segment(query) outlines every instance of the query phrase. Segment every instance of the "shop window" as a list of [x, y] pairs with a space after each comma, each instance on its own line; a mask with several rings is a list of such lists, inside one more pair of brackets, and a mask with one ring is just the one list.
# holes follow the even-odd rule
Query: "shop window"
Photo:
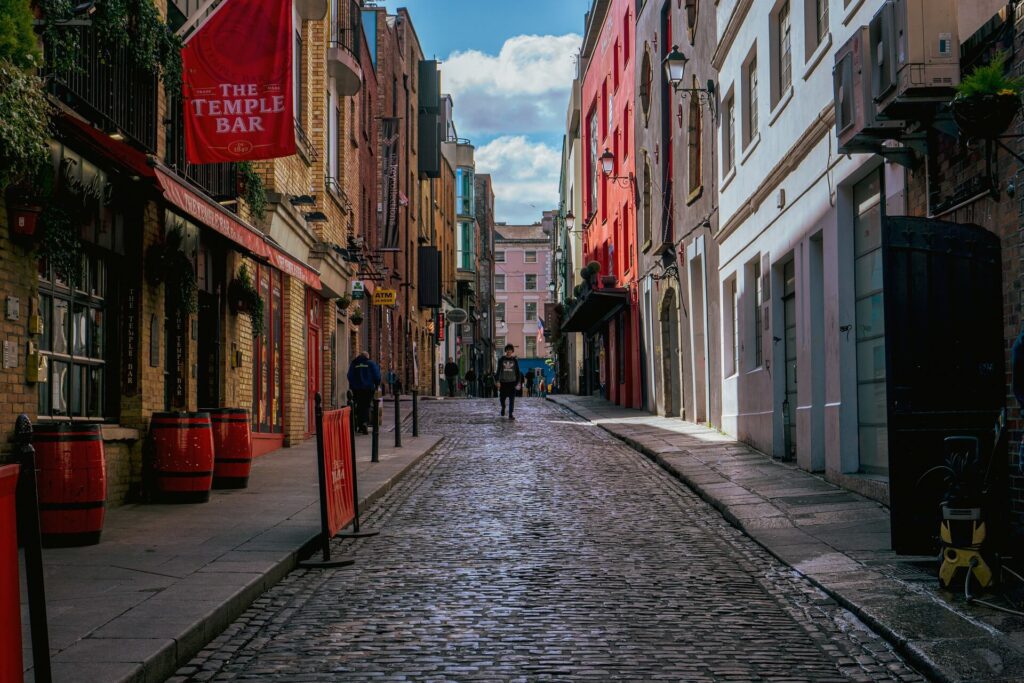
[[253, 407], [253, 430], [262, 433], [283, 433], [283, 280], [281, 272], [258, 263], [256, 279], [264, 306], [264, 335], [254, 340], [253, 369], [254, 400]]
[[108, 376], [107, 358], [108, 344], [107, 303], [108, 285], [107, 263], [102, 257], [85, 254], [82, 258], [82, 278], [73, 288], [54, 273], [54, 269], [43, 263], [40, 269], [39, 294], [39, 312], [43, 325], [43, 332], [39, 339], [39, 351], [45, 362], [44, 380], [38, 383], [38, 417], [67, 417], [100, 419], [111, 416], [107, 399], [107, 382], [117, 380]]

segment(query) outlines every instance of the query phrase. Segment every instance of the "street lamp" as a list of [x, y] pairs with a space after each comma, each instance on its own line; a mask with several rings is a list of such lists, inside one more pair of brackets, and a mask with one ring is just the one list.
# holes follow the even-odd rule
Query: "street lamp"
[[620, 183], [623, 187], [632, 186], [635, 181], [635, 179], [632, 173], [626, 176], [620, 176], [612, 175], [615, 159], [614, 155], [607, 147], [604, 152], [599, 158], [602, 168], [603, 174], [610, 180]]
[[550, 281], [548, 287], [548, 291], [553, 294], [556, 290], [556, 284], [554, 281]]
[[575, 224], [575, 217], [571, 210], [565, 216], [565, 225], [568, 231], [573, 231]]
[[555, 257], [556, 261], [560, 261], [563, 259], [564, 253], [563, 249], [561, 247], [557, 247], [555, 251]]
[[672, 87], [674, 92], [682, 93], [683, 97], [697, 97], [702, 104], [706, 104], [713, 115], [717, 116], [717, 100], [715, 94], [715, 84], [713, 80], [708, 80], [705, 88], [690, 88], [682, 87], [684, 83], [687, 59], [683, 53], [679, 51], [677, 45], [673, 45], [671, 52], [662, 60], [666, 79]]

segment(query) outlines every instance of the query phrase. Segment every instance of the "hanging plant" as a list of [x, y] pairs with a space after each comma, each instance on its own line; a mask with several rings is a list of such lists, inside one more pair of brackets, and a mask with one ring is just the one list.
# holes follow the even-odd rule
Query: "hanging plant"
[[347, 312], [348, 307], [351, 305], [352, 300], [348, 294], [342, 294], [337, 301], [337, 305], [340, 311], [343, 313]]
[[168, 232], [164, 242], [152, 245], [147, 249], [145, 260], [146, 281], [155, 286], [162, 282], [166, 283], [165, 294], [172, 306], [190, 315], [198, 311], [197, 293], [197, 281], [192, 261], [183, 250], [184, 230], [181, 225], [176, 225]]
[[[90, 17], [91, 25], [100, 42], [101, 48], [108, 52], [122, 48], [128, 49], [133, 63], [136, 67], [158, 73], [168, 92], [177, 93], [181, 91], [181, 39], [170, 30], [152, 0], [106, 0], [96, 3], [94, 12]], [[46, 46], [46, 62], [51, 71], [69, 73], [78, 70], [77, 58], [81, 49], [80, 34], [77, 28], [66, 23], [73, 18], [75, 9], [78, 4], [76, 0], [39, 0], [43, 21], [43, 39]]]
[[250, 276], [247, 266], [243, 264], [240, 268], [238, 273], [229, 286], [229, 293], [231, 305], [234, 312], [247, 314], [250, 320], [254, 337], [261, 337], [264, 332], [264, 303]]
[[242, 186], [242, 194], [253, 216], [258, 220], [262, 220], [265, 213], [267, 200], [265, 188], [262, 178], [250, 162], [241, 162], [237, 164], [237, 169]]
[[1000, 135], [1013, 121], [1021, 107], [1021, 94], [1024, 89], [1024, 78], [1008, 76], [1006, 72], [1007, 52], [999, 51], [988, 64], [977, 67], [956, 86], [957, 94], [949, 106], [962, 133], [969, 138], [989, 138]]
[[358, 309], [351, 314], [350, 319], [351, 323], [358, 326], [363, 322], [363, 317], [361, 312]]
[[48, 139], [50, 135], [50, 106], [46, 96], [42, 80], [31, 72], [4, 58], [0, 58], [0, 188], [30, 179], [36, 171], [47, 159], [49, 154]]
[[57, 278], [73, 286], [80, 283], [82, 272], [82, 245], [79, 234], [80, 221], [78, 215], [56, 202], [51, 202], [43, 211], [39, 220], [42, 232], [42, 236], [39, 248], [39, 254], [54, 271]]

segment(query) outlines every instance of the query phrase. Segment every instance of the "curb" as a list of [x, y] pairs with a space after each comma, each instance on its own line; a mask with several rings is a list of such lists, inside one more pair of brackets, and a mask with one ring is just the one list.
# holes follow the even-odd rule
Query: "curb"
[[742, 521], [728, 509], [728, 505], [707, 492], [701, 485], [673, 466], [660, 455], [633, 439], [616, 433], [605, 425], [597, 423], [573, 407], [548, 397], [548, 401], [567, 410], [601, 429], [653, 462], [687, 487], [700, 498], [722, 514], [723, 518], [770, 554], [778, 561], [806, 579], [860, 619], [880, 635], [925, 676], [940, 683], [957, 683], [965, 679], [952, 678], [938, 664], [919, 649], [907, 638], [876, 618], [863, 608], [809, 574], [800, 571], [751, 534]]
[[[300, 559], [316, 552], [320, 544], [320, 532], [317, 528], [300, 547], [291, 552], [262, 575], [246, 586], [182, 633], [169, 644], [145, 659], [132, 674], [121, 679], [122, 683], [143, 683], [147, 681], [162, 681], [174, 675], [179, 668], [187, 664], [207, 645], [248, 609], [257, 598], [275, 585], [298, 566]], [[360, 509], [363, 513], [395, 487], [404, 476], [444, 441], [443, 437], [413, 459], [375, 490], [368, 494], [360, 496]]]

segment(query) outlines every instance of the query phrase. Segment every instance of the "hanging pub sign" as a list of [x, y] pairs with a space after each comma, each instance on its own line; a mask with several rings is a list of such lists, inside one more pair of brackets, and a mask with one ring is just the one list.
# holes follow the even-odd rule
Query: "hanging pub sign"
[[361, 281], [357, 280], [352, 282], [352, 286], [351, 297], [354, 300], [359, 300], [364, 299], [365, 295], [365, 290], [364, 283]]
[[184, 117], [187, 161], [196, 164], [266, 159], [289, 156], [296, 152], [294, 125], [292, 79], [292, 3], [285, 0], [225, 0], [190, 38], [182, 50]]

